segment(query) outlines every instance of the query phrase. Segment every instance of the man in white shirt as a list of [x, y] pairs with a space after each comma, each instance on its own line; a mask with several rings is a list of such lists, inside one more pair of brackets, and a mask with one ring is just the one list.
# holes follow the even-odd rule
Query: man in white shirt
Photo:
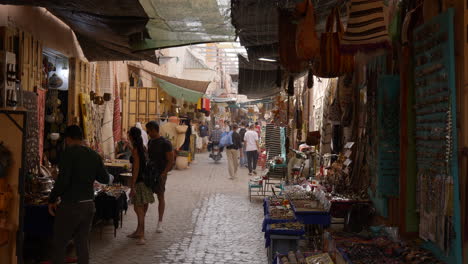
[[141, 135], [143, 142], [144, 145], [147, 149], [148, 145], [148, 141], [149, 141], [147, 132], [143, 129], [142, 124], [139, 122], [137, 122], [135, 126], [141, 130], [142, 135]]
[[252, 173], [256, 175], [256, 168], [258, 159], [259, 151], [259, 138], [258, 134], [255, 129], [255, 125], [251, 124], [253, 125], [250, 125], [249, 129], [245, 134], [244, 136], [245, 148], [247, 156], [248, 163], [249, 175], [252, 175]]

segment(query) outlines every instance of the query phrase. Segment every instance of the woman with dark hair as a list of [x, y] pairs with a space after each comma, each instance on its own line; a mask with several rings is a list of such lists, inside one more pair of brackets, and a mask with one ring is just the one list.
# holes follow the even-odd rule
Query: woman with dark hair
[[138, 238], [137, 245], [144, 245], [146, 242], [144, 237], [145, 227], [145, 218], [148, 208], [148, 204], [155, 201], [152, 190], [145, 185], [142, 173], [145, 169], [147, 156], [146, 148], [144, 147], [141, 130], [136, 127], [132, 127], [129, 131], [128, 135], [133, 148], [130, 160], [133, 165], [132, 171], [131, 188], [130, 196], [138, 219], [138, 223], [136, 231], [128, 236], [130, 238]]

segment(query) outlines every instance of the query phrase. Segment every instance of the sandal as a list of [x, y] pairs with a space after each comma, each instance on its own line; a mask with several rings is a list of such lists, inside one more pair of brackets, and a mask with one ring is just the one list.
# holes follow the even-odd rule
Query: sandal
[[140, 238], [140, 236], [135, 233], [134, 233], [127, 235], [127, 238], [131, 238], [134, 239]]
[[146, 244], [146, 240], [143, 238], [139, 238], [137, 242], [135, 243], [138, 245], [145, 245]]

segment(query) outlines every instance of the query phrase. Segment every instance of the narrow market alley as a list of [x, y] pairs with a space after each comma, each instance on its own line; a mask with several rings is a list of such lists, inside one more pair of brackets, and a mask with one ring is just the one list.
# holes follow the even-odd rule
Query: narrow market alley
[[261, 199], [253, 199], [249, 202], [247, 191], [248, 173], [247, 169], [241, 169], [236, 180], [228, 180], [227, 162], [224, 158], [219, 164], [215, 164], [206, 154], [200, 154], [196, 156], [197, 163], [192, 165], [190, 170], [173, 170], [169, 176], [166, 188], [166, 213], [164, 221], [164, 233], [156, 233], [157, 203], [151, 205], [146, 219], [147, 227], [146, 234], [147, 244], [143, 246], [136, 246], [136, 241], [125, 237], [136, 228], [136, 216], [131, 205], [124, 218], [123, 228], [118, 230], [117, 237], [113, 239], [113, 229], [111, 225], [104, 228], [102, 236], [100, 231], [93, 232], [91, 262], [96, 264], [113, 263], [125, 264], [132, 263], [243, 263], [255, 264], [267, 262], [261, 225], [263, 219]]

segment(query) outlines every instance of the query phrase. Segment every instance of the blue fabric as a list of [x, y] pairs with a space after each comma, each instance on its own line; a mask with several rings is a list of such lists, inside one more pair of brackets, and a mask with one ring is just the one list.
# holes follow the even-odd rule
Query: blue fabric
[[305, 234], [305, 230], [304, 229], [296, 230], [281, 230], [277, 229], [273, 230], [271, 229], [271, 225], [267, 225], [265, 233], [265, 247], [267, 248], [270, 246], [271, 242], [270, 235], [278, 235], [297, 236], [302, 236]]
[[221, 139], [219, 143], [220, 146], [222, 147], [226, 146], [230, 146], [234, 144], [233, 143], [232, 137], [233, 131], [230, 132], [221, 137]]
[[294, 206], [292, 204], [292, 208], [298, 221], [299, 221], [305, 224], [310, 224], [328, 226], [331, 224], [331, 217], [329, 212], [322, 211], [312, 212], [297, 212]]
[[48, 205], [24, 205], [24, 233], [28, 235], [41, 237], [46, 238], [52, 237], [53, 231], [54, 217], [49, 214], [48, 209]]

